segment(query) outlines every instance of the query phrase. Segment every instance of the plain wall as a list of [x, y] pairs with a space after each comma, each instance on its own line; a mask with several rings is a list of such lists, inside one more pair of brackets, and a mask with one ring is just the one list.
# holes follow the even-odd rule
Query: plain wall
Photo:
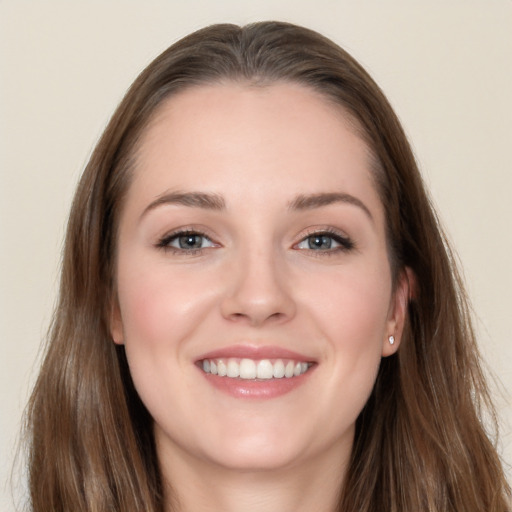
[[[37, 371], [38, 351], [50, 320], [58, 279], [58, 269], [65, 222], [75, 184], [91, 150], [113, 110], [131, 82], [148, 62], [178, 38], [209, 23], [228, 21], [240, 24], [263, 19], [277, 19], [303, 24], [326, 34], [347, 49], [368, 69], [392, 102], [411, 140], [424, 175], [448, 233], [462, 261], [470, 296], [473, 301], [482, 353], [506, 392], [495, 396], [502, 418], [501, 449], [507, 462], [512, 463], [512, 412], [508, 390], [512, 390], [512, 235], [512, 186], [510, 149], [512, 141], [512, 0], [388, 1], [299, 0], [143, 1], [91, 1], [87, 2], [0, 0], [0, 501], [0, 510], [14, 510], [8, 481], [24, 406]], [[15, 496], [24, 491], [15, 486]]]

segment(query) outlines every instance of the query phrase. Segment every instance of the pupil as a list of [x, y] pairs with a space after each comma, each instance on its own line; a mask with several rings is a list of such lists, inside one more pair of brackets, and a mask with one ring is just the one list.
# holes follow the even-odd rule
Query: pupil
[[190, 235], [186, 235], [180, 236], [179, 241], [180, 248], [186, 249], [190, 249], [201, 248], [202, 243], [202, 239], [200, 235], [196, 235], [192, 234]]
[[320, 235], [322, 236], [313, 236], [309, 238], [309, 245], [310, 249], [330, 249], [331, 247], [332, 241], [330, 237], [325, 235]]

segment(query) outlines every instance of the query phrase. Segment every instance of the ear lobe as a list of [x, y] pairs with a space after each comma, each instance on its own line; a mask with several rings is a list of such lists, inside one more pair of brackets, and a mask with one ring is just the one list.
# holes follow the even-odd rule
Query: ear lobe
[[120, 345], [124, 344], [124, 336], [121, 313], [116, 299], [112, 304], [110, 315], [110, 333], [114, 343]]
[[[382, 356], [386, 357], [393, 354], [398, 350], [401, 341], [406, 318], [409, 301], [416, 288], [416, 278], [412, 270], [407, 266], [401, 273], [390, 304], [390, 308], [387, 325], [387, 330], [382, 348]], [[392, 335], [393, 341], [389, 341]]]

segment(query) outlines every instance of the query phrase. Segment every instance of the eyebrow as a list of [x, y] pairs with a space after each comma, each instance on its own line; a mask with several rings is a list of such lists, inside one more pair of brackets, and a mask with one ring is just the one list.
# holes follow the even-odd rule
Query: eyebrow
[[319, 193], [317, 194], [305, 195], [301, 194], [289, 203], [289, 209], [294, 210], [308, 210], [339, 203], [345, 203], [361, 208], [373, 223], [374, 219], [369, 209], [360, 199], [350, 194], [344, 193]]
[[200, 192], [168, 192], [158, 197], [146, 207], [141, 216], [143, 216], [150, 211], [162, 205], [180, 205], [188, 207], [219, 211], [225, 209], [225, 201], [220, 195]]
[[[209, 210], [220, 211], [226, 209], [226, 204], [224, 198], [218, 194], [214, 194], [201, 192], [178, 192], [165, 193], [158, 197], [147, 206], [141, 216], [142, 217], [151, 210], [163, 205], [180, 205], [193, 208], [199, 208]], [[370, 211], [362, 201], [353, 195], [337, 192], [339, 193], [319, 193], [307, 195], [301, 194], [296, 197], [288, 204], [288, 209], [298, 211], [309, 210], [323, 207], [338, 203], [343, 203], [353, 205], [358, 207], [373, 221], [373, 217]]]

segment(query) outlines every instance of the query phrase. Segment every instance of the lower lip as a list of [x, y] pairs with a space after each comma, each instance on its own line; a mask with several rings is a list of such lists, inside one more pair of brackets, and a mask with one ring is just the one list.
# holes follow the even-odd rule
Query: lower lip
[[296, 389], [306, 382], [310, 374], [313, 369], [311, 367], [307, 372], [299, 376], [288, 378], [285, 377], [277, 379], [253, 380], [248, 380], [236, 378], [222, 377], [202, 372], [207, 381], [215, 388], [235, 398], [256, 399], [272, 399], [286, 394]]

